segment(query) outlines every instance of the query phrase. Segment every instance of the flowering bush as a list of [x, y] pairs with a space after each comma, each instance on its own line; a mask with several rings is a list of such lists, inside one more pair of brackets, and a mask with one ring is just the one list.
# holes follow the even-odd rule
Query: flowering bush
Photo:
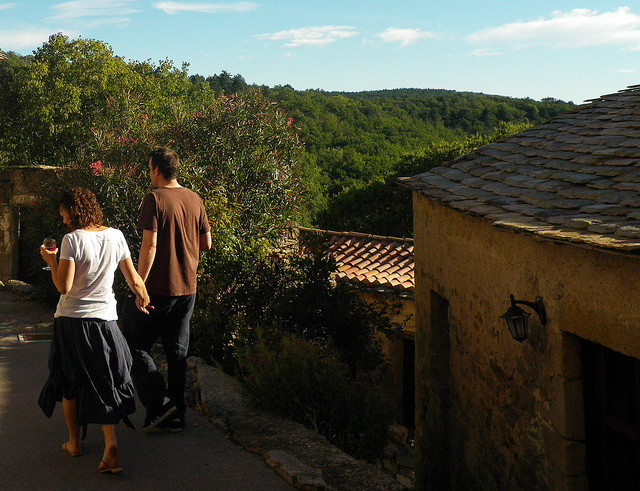
[[[202, 195], [210, 219], [216, 254], [205, 255], [201, 263], [201, 285], [219, 275], [218, 270], [228, 268], [219, 261], [231, 256], [245, 244], [258, 243], [277, 237], [279, 228], [288, 220], [294, 219], [301, 198], [296, 157], [301, 150], [295, 130], [287, 125], [283, 114], [257, 92], [245, 96], [213, 100], [195, 113], [185, 106], [176, 108], [171, 117], [157, 122], [147, 109], [144, 99], [132, 93], [109, 97], [107, 103], [96, 116], [91, 130], [92, 140], [79, 146], [75, 157], [65, 162], [58, 175], [58, 180], [47, 189], [44, 199], [33, 210], [34, 222], [41, 221], [43, 216], [53, 215], [53, 222], [58, 223], [57, 200], [63, 189], [75, 186], [87, 187], [95, 193], [103, 209], [105, 224], [121, 229], [128, 241], [133, 254], [136, 259], [141, 237], [136, 229], [141, 200], [150, 189], [147, 152], [159, 146], [172, 146], [183, 160], [178, 181]], [[32, 232], [41, 236], [40, 227], [33, 226]], [[51, 224], [51, 231], [61, 228]], [[42, 238], [34, 237], [34, 244]]]
[[166, 136], [175, 140], [174, 148], [192, 171], [189, 182], [190, 187], [203, 196], [208, 196], [213, 191], [216, 196], [215, 202], [219, 207], [223, 196], [227, 213], [233, 225], [232, 230], [226, 229], [238, 240], [248, 243], [259, 238], [273, 239], [278, 237], [278, 232], [287, 221], [297, 216], [302, 200], [303, 189], [300, 181], [298, 160], [302, 152], [302, 145], [295, 129], [288, 124], [285, 114], [274, 104], [265, 99], [259, 91], [251, 91], [241, 96], [225, 96], [203, 107], [194, 115], [183, 115], [175, 127]]

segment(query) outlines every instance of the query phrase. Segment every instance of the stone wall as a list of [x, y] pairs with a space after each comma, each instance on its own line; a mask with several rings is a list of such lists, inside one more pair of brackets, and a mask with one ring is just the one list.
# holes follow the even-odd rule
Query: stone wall
[[[640, 258], [609, 253], [578, 246], [547, 241], [499, 229], [482, 220], [461, 214], [414, 193], [415, 264], [416, 282], [416, 417], [417, 489], [587, 489], [584, 435], [584, 414], [580, 338], [596, 342], [628, 356], [640, 358], [640, 311], [631, 299], [640, 288]], [[511, 292], [518, 298], [531, 301], [539, 294], [544, 300], [549, 323], [543, 327], [534, 313], [530, 318], [530, 336], [523, 344], [513, 340], [500, 316], [508, 309]]]
[[43, 191], [43, 183], [52, 177], [57, 168], [48, 166], [35, 166], [33, 167], [13, 167], [0, 170], [0, 281], [6, 281], [17, 278], [19, 254], [18, 246], [19, 208], [32, 206]]

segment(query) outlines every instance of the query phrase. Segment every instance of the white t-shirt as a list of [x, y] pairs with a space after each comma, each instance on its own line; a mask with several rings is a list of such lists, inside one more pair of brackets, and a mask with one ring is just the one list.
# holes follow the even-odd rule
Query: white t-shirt
[[64, 235], [60, 249], [60, 258], [75, 262], [75, 274], [72, 289], [66, 294], [61, 296], [54, 317], [95, 318], [107, 321], [117, 320], [117, 313], [115, 296], [113, 289], [114, 274], [120, 262], [130, 256], [129, 248], [121, 231], [112, 228], [108, 228], [102, 231], [88, 231], [79, 229]]

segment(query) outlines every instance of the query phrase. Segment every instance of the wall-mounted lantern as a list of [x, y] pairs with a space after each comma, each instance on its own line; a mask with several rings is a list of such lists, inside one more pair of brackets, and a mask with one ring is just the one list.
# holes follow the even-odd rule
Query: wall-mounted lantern
[[511, 336], [518, 342], [523, 342], [528, 336], [528, 318], [531, 314], [518, 307], [517, 304], [525, 305], [533, 309], [538, 315], [542, 325], [546, 325], [546, 313], [541, 296], [536, 297], [535, 301], [531, 302], [519, 300], [515, 300], [514, 296], [512, 293], [510, 296], [511, 307], [499, 318], [505, 319]]

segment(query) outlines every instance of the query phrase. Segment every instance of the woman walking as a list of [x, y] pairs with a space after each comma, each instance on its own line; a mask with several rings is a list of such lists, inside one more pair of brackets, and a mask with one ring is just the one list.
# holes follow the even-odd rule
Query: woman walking
[[103, 226], [101, 210], [93, 193], [83, 188], [74, 188], [64, 192], [59, 204], [59, 212], [69, 231], [63, 238], [60, 248], [60, 260], [56, 261], [57, 249], [51, 251], [42, 246], [39, 253], [51, 269], [53, 283], [61, 295], [54, 317], [53, 334], [49, 357], [49, 376], [39, 398], [39, 404], [49, 418], [57, 401], [61, 401], [69, 438], [61, 447], [72, 456], [82, 456], [80, 431], [90, 423], [101, 424], [105, 446], [98, 471], [116, 473], [122, 470], [118, 465], [118, 449], [115, 426], [120, 420], [131, 426], [128, 416], [135, 411], [132, 382], [129, 374], [132, 361], [130, 352], [117, 324], [116, 301], [112, 287], [116, 268], [121, 270], [129, 287], [136, 296], [136, 305], [143, 313], [148, 313], [149, 297], [143, 282], [133, 265], [125, 238], [119, 230]]

